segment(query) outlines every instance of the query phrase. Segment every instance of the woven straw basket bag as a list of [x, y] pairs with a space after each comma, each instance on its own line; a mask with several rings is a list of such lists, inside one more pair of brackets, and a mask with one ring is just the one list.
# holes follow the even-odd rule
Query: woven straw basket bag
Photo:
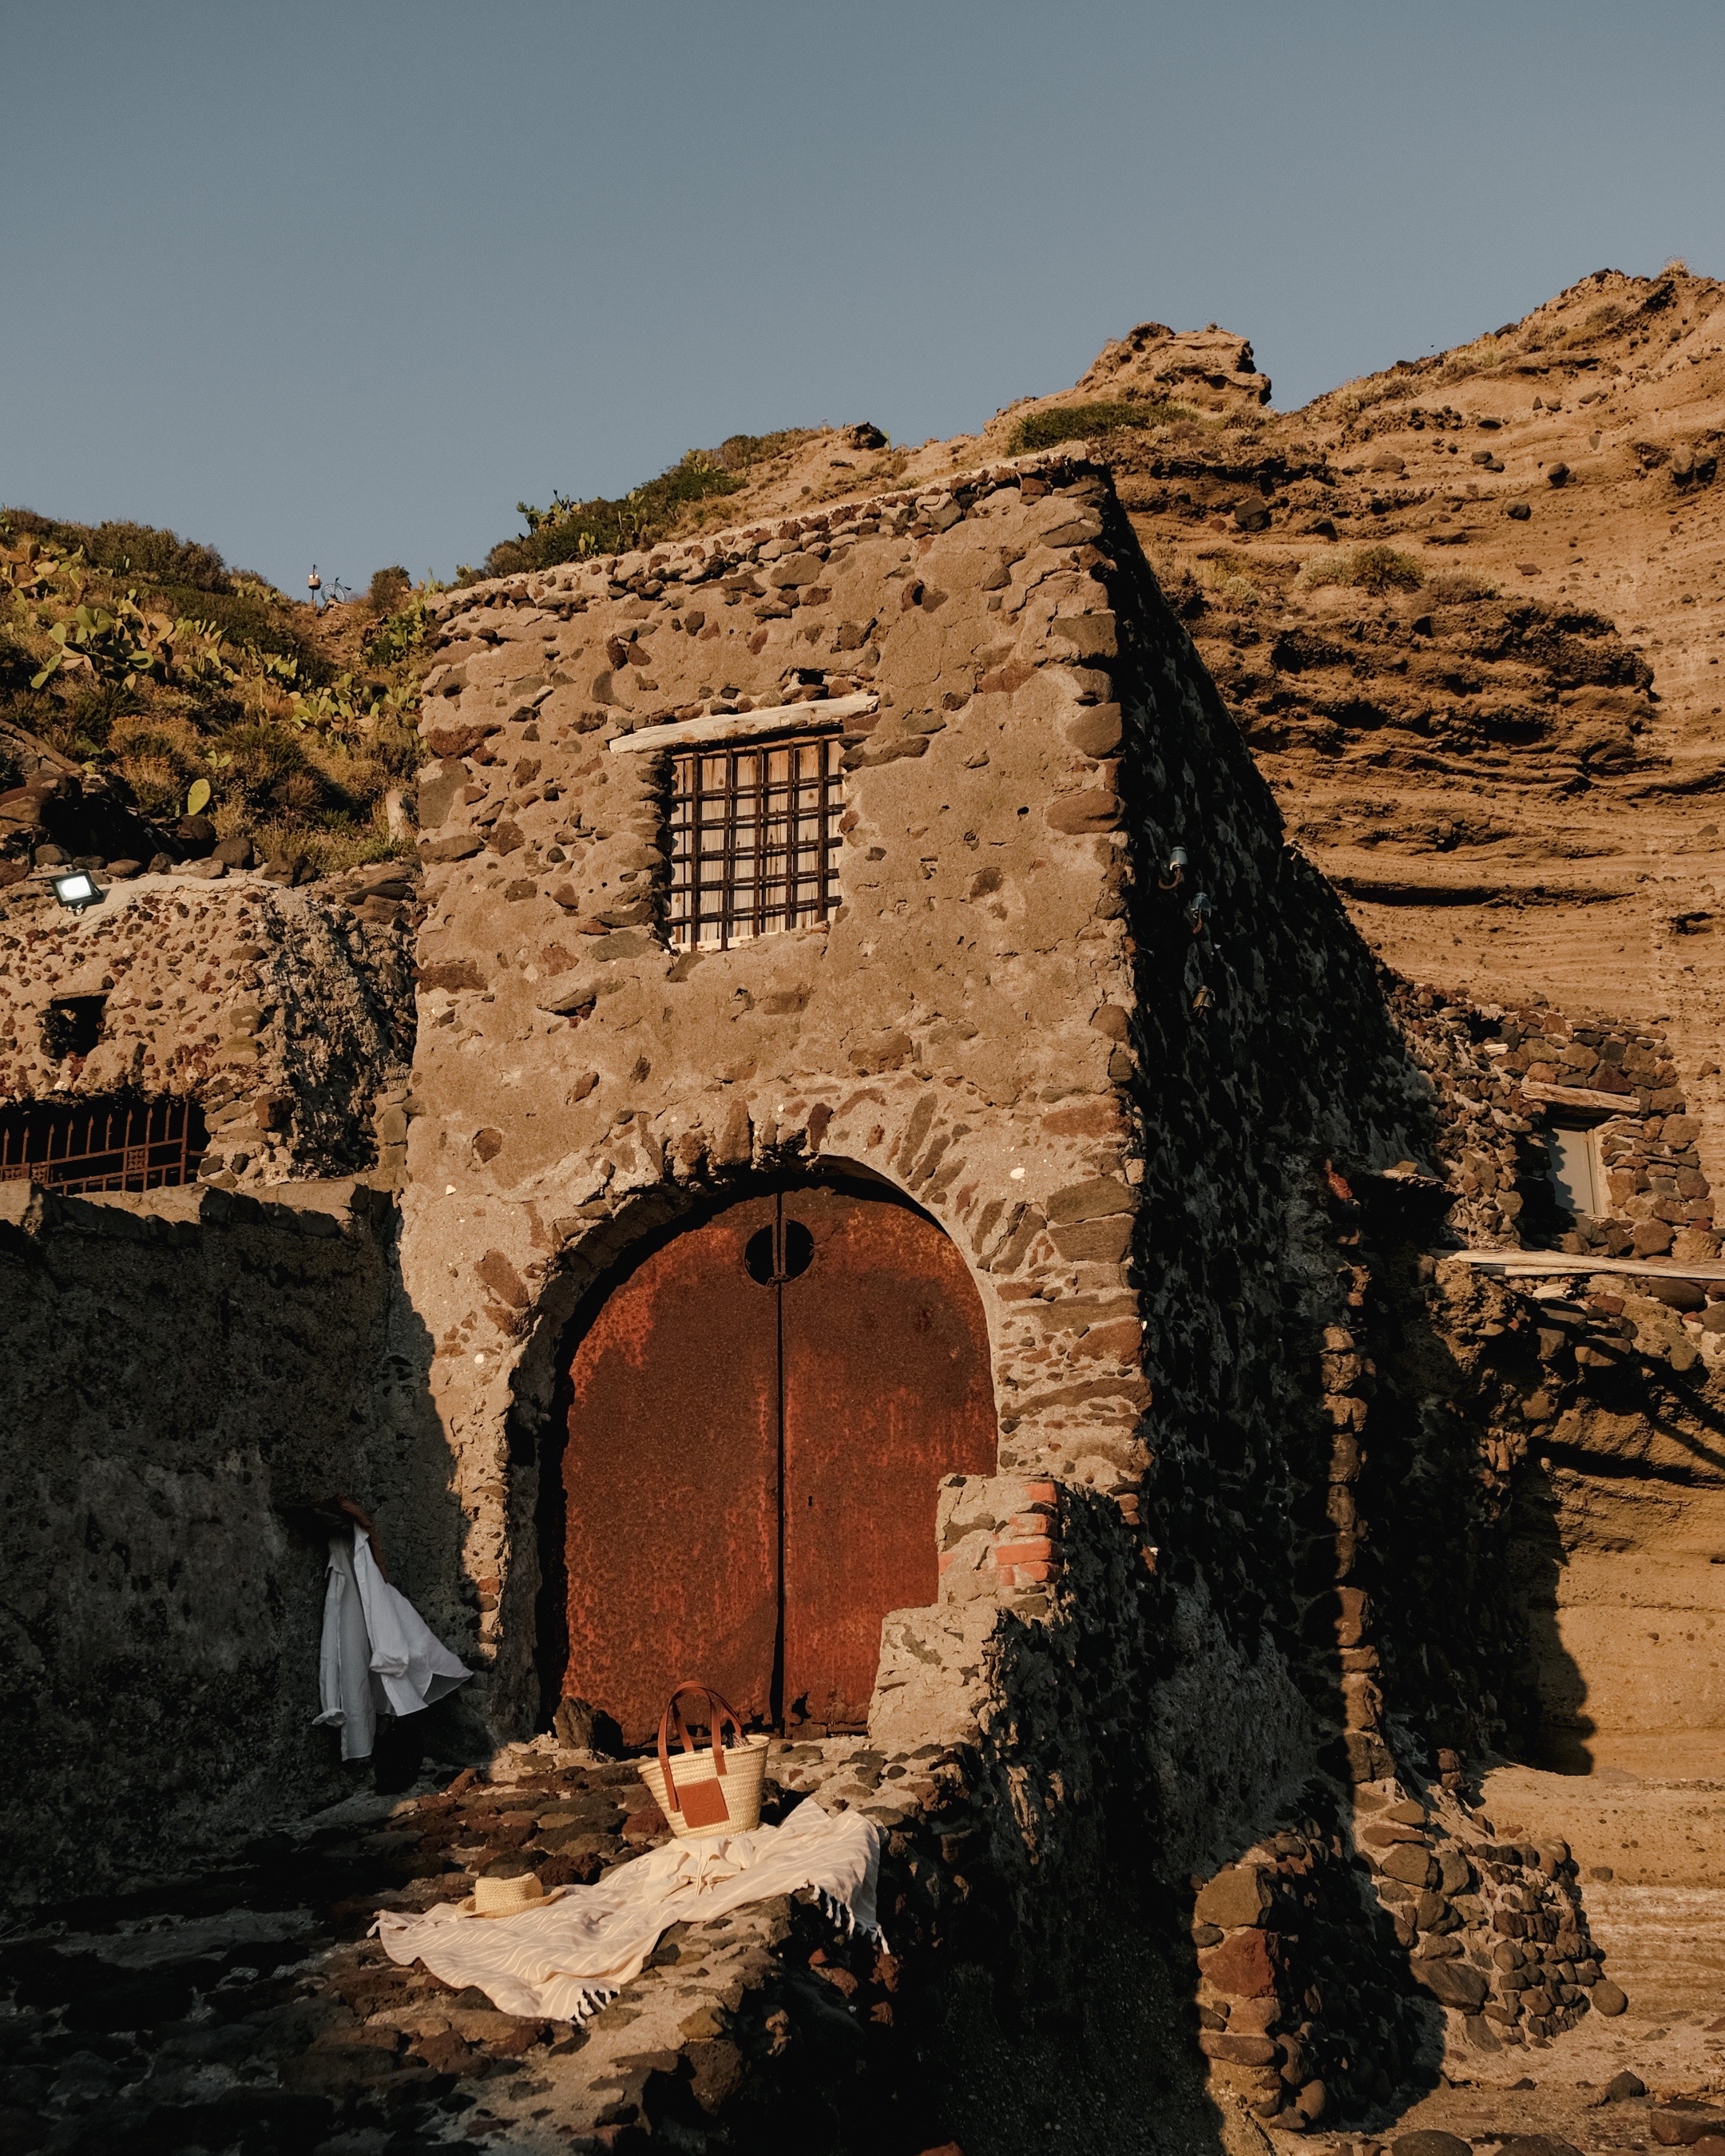
[[[639, 1773], [676, 1836], [692, 1839], [754, 1830], [759, 1825], [763, 1779], [769, 1740], [766, 1736], [746, 1734], [733, 1708], [710, 1686], [686, 1681], [675, 1688], [659, 1725], [656, 1758], [643, 1763]], [[711, 1750], [697, 1750], [681, 1712], [680, 1700], [685, 1692], [705, 1697], [711, 1738]], [[681, 1740], [681, 1752], [673, 1754], [669, 1748], [673, 1734]], [[735, 1744], [722, 1742], [726, 1722], [735, 1734]]]

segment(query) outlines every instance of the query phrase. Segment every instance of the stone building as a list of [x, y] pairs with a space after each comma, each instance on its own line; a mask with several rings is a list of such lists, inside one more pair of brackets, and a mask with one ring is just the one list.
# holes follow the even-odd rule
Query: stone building
[[[438, 773], [422, 790], [426, 906], [401, 1262], [436, 1348], [431, 1384], [472, 1520], [496, 1712], [526, 1727], [537, 1703], [542, 1528], [603, 1469], [578, 1445], [560, 1495], [570, 1324], [653, 1244], [665, 1278], [624, 1327], [652, 1408], [636, 1437], [682, 1475], [670, 1425], [700, 1421], [716, 1340], [749, 1323], [732, 1240], [806, 1217], [815, 1258], [772, 1290], [798, 1378], [751, 1379], [748, 1395], [783, 1385], [788, 1449], [801, 1446], [798, 1384], [819, 1400], [822, 1451], [852, 1457], [857, 1486], [803, 1495], [845, 1524], [785, 1516], [786, 1595], [803, 1532], [917, 1547], [933, 1604], [937, 1482], [959, 1473], [937, 1609], [973, 1630], [979, 1589], [1048, 1600], [1055, 1486], [1144, 1545], [1150, 1463], [1171, 1493], [1189, 1455], [1271, 1503], [1289, 1498], [1271, 1435], [1286, 1396], [1281, 1301], [1325, 1158], [1389, 1171], [1422, 1145], [1422, 1093], [1388, 1023], [1370, 965], [1321, 885], [1285, 847], [1269, 801], [1147, 581], [1099, 472], [1048, 461], [981, 475], [957, 497], [897, 501], [458, 598], [444, 614], [447, 664], [427, 684]], [[932, 1295], [967, 1374], [947, 1433], [880, 1508], [868, 1494], [887, 1433], [863, 1436], [886, 1343]], [[596, 1627], [661, 1621], [651, 1583], [714, 1507], [732, 1466], [716, 1459], [711, 1490], [685, 1485]], [[939, 1720], [906, 1634], [883, 1671], [877, 1713]], [[1298, 1709], [1255, 1656], [1268, 1725], [1241, 1735], [1260, 1756]], [[870, 1250], [898, 1235], [909, 1291], [899, 1312]], [[1017, 1527], [984, 1562], [976, 1537], [989, 1503]], [[886, 1297], [852, 1341], [845, 1306], [862, 1291]], [[675, 1255], [682, 1223], [712, 1254], [688, 1273]], [[866, 1686], [845, 1678], [845, 1712], [812, 1721], [860, 1723]], [[809, 1590], [843, 1598], [838, 1551]], [[818, 1214], [858, 1247], [824, 1257]]]
[[[426, 695], [417, 910], [372, 919], [245, 882], [211, 888], [253, 1023], [206, 1113], [279, 1134], [268, 1162], [226, 1134], [182, 1228], [203, 1265], [250, 1399], [270, 1349], [262, 1282], [289, 1281], [307, 1201], [279, 1176], [379, 1164], [341, 1218], [347, 1389], [309, 1387], [296, 1431], [232, 1429], [238, 1380], [211, 1381], [227, 1452], [250, 1481], [223, 1517], [256, 1531], [255, 1578], [307, 1635], [259, 1651], [258, 1686], [306, 1686], [316, 1554], [288, 1515], [339, 1476], [398, 1529], [403, 1580], [475, 1667], [467, 1742], [645, 1738], [670, 1682], [706, 1676], [783, 1739], [785, 1784], [875, 1806], [890, 1830], [919, 2073], [1001, 2097], [1063, 2071], [1055, 2002], [1083, 1993], [1086, 1953], [1126, 1909], [1150, 1945], [1119, 1980], [1138, 2033], [1091, 2078], [1097, 2118], [1129, 2112], [1175, 2055], [1207, 2062], [1214, 2100], [1299, 2126], [1381, 2104], [1451, 2040], [1486, 2051], [1552, 2040], [1601, 1981], [1568, 1856], [1496, 1843], [1468, 1810], [1468, 1762], [1527, 1717], [1527, 1609], [1505, 1579], [1514, 1474], [1565, 1410], [1558, 1353], [1502, 1285], [1439, 1252], [1462, 1240], [1510, 1250], [1563, 1073], [1609, 1076], [1599, 1193], [1624, 1218], [1568, 1228], [1571, 1250], [1716, 1255], [1679, 1101], [1650, 1045], [1454, 1009], [1383, 978], [1327, 884], [1286, 839], [1271, 797], [1141, 557], [1103, 468], [1058, 452], [979, 470], [940, 493], [893, 495], [448, 595]], [[74, 1238], [131, 1235], [152, 1260], [168, 1199], [23, 1199], [3, 1250], [53, 1327]], [[105, 1481], [120, 1515], [200, 1470], [80, 1424], [59, 1470], [18, 1464], [63, 1539]], [[154, 937], [139, 901], [90, 942], [90, 995], [114, 996], [126, 936]], [[54, 1632], [44, 1588], [23, 1624], [39, 1656], [120, 1662], [115, 1642]], [[317, 1764], [278, 1717], [255, 1771], [309, 1789]], [[210, 1656], [171, 1612], [134, 1683]], [[418, 1004], [410, 1044], [389, 988], [411, 927]], [[14, 939], [15, 980], [51, 989], [39, 925]], [[189, 1838], [223, 1832], [232, 1813], [166, 1793]], [[151, 1052], [116, 1028], [93, 1053], [140, 1071]], [[276, 1383], [319, 1361], [300, 1320]], [[172, 1819], [114, 1864], [160, 1858]], [[321, 1029], [316, 983], [345, 983]]]

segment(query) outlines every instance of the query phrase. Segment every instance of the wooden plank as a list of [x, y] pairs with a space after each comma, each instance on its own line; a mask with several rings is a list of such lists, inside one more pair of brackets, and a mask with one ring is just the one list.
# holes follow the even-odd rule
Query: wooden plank
[[1599, 1255], [1509, 1250], [1468, 1250], [1435, 1254], [1442, 1258], [1446, 1256], [1481, 1270], [1510, 1277], [1614, 1273], [1659, 1278], [1698, 1281], [1725, 1281], [1725, 1264], [1688, 1264], [1670, 1260], [1632, 1260]]
[[731, 714], [715, 714], [692, 720], [641, 727], [612, 739], [608, 746], [614, 753], [656, 752], [790, 732], [803, 732], [839, 727], [849, 720], [871, 713], [878, 707], [878, 697], [866, 692], [840, 698], [786, 705]]
[[1621, 1095], [1594, 1089], [1568, 1086], [1522, 1080], [1520, 1088], [1525, 1097], [1532, 1101], [1562, 1106], [1593, 1110], [1604, 1110], [1615, 1114], [1640, 1116], [1640, 1095], [1634, 1091]]

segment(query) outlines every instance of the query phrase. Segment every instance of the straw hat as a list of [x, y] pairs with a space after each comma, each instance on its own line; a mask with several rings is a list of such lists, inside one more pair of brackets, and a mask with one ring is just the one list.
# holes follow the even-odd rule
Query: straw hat
[[479, 1917], [492, 1918], [512, 1915], [542, 1903], [547, 1899], [545, 1890], [537, 1876], [530, 1871], [510, 1876], [480, 1876], [475, 1879], [474, 1894], [460, 1905], [463, 1910]]

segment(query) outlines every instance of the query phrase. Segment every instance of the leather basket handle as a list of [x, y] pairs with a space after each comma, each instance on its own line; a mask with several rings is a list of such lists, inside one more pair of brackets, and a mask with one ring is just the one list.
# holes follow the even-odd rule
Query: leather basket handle
[[674, 1729], [685, 1754], [693, 1756], [696, 1748], [680, 1707], [680, 1697], [685, 1693], [701, 1693], [706, 1700], [716, 1774], [722, 1779], [726, 1773], [722, 1734], [723, 1723], [728, 1720], [741, 1743], [745, 1737], [740, 1719], [730, 1704], [711, 1687], [696, 1681], [685, 1681], [675, 1686], [661, 1717], [657, 1742], [658, 1758], [670, 1808], [680, 1813], [683, 1808], [670, 1768], [668, 1743]]

